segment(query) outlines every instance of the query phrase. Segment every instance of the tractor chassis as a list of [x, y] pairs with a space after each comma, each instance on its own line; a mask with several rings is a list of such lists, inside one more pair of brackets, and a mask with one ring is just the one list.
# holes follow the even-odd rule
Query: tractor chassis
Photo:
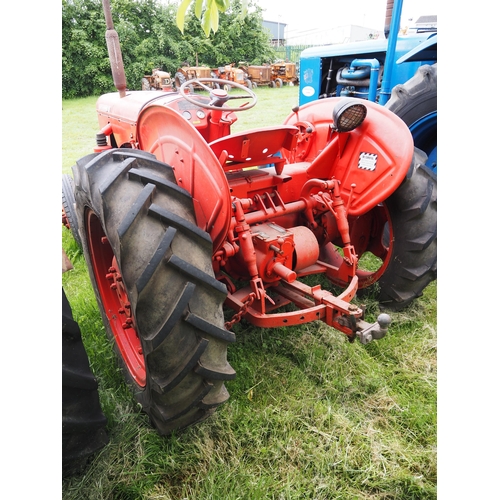
[[[250, 286], [239, 289], [233, 293], [229, 293], [225, 302], [226, 306], [237, 312], [225, 326], [229, 329], [242, 318], [255, 326], [267, 328], [273, 328], [281, 326], [293, 326], [313, 321], [320, 320], [346, 334], [351, 342], [358, 338], [362, 344], [384, 337], [387, 332], [390, 321], [388, 314], [381, 314], [375, 323], [370, 324], [364, 320], [364, 309], [349, 302], [355, 295], [357, 288], [357, 277], [355, 277], [341, 295], [336, 296], [317, 285], [311, 287], [297, 280], [289, 283], [285, 281], [268, 286], [265, 290], [273, 293], [272, 299], [267, 293], [264, 307], [257, 308], [260, 304]], [[292, 303], [299, 309], [287, 312], [272, 312]], [[318, 264], [316, 273], [326, 272], [326, 267], [322, 269]], [[305, 271], [302, 275], [310, 274]]]
[[[359, 279], [356, 273], [358, 258], [349, 238], [348, 208], [350, 200], [345, 205], [340, 195], [340, 187], [338, 180], [304, 179], [299, 201], [284, 203], [277, 190], [273, 190], [274, 196], [266, 196], [268, 200], [276, 200], [268, 206], [259, 194], [251, 198], [232, 197], [233, 216], [230, 225], [230, 238], [214, 256], [214, 267], [218, 279], [226, 285], [229, 293], [224, 305], [235, 311], [235, 316], [224, 324], [228, 330], [243, 318], [257, 327], [272, 328], [283, 326], [293, 326], [313, 321], [320, 320], [346, 334], [351, 342], [357, 338], [363, 343], [384, 337], [391, 320], [387, 314], [381, 315], [376, 323], [370, 324], [364, 321], [364, 309], [351, 303], [358, 289]], [[342, 236], [344, 257], [339, 267], [319, 261], [319, 248], [310, 242], [314, 239], [311, 231], [304, 227], [281, 227], [275, 222], [302, 213], [314, 228], [315, 223], [312, 213], [331, 212]], [[249, 285], [238, 289], [232, 282], [231, 269], [225, 271], [219, 266], [238, 251], [250, 278]], [[340, 277], [347, 288], [337, 297], [319, 285], [308, 286], [297, 279], [310, 275], [322, 275], [334, 282]], [[284, 265], [290, 258], [290, 247], [294, 245], [299, 259], [303, 265], [293, 270]], [[296, 310], [283, 312], [283, 307], [292, 304]], [[281, 176], [283, 166], [275, 164], [276, 173]], [[238, 190], [233, 176], [230, 182], [234, 192]], [[270, 281], [264, 281], [260, 276], [267, 276]], [[241, 268], [235, 268], [236, 274], [240, 274]], [[290, 243], [289, 237], [294, 240], [294, 244]], [[320, 193], [314, 193], [319, 187]]]

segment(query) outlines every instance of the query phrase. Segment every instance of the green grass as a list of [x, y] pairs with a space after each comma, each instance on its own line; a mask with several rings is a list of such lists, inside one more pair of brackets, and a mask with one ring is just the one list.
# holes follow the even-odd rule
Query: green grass
[[[232, 397], [210, 419], [180, 434], [165, 438], [155, 432], [125, 386], [111, 347], [107, 340], [82, 255], [68, 230], [62, 228], [62, 243], [75, 268], [63, 276], [63, 284], [82, 332], [93, 370], [99, 382], [101, 403], [108, 420], [109, 444], [95, 457], [83, 474], [63, 481], [63, 499], [170, 499], [174, 500], [299, 499], [421, 500], [437, 498], [436, 335], [436, 283], [432, 283], [418, 300], [403, 312], [391, 314], [393, 321], [388, 335], [382, 340], [366, 345], [348, 342], [343, 334], [320, 322], [286, 328], [260, 329], [243, 322], [234, 326], [237, 342], [228, 348], [228, 360], [237, 372], [237, 378], [226, 385]], [[76, 159], [92, 151], [97, 124], [95, 99], [63, 101], [63, 172], [68, 172]], [[298, 87], [280, 89], [257, 88], [259, 103], [251, 110], [240, 113], [234, 131], [282, 123], [298, 99]], [[368, 315], [373, 319], [379, 312], [376, 302], [368, 300]]]
[[95, 139], [96, 134], [99, 130], [96, 110], [96, 106], [97, 97], [88, 97], [88, 98], [64, 100], [62, 110], [62, 173], [70, 174], [72, 165], [80, 158], [92, 152], [96, 144]]

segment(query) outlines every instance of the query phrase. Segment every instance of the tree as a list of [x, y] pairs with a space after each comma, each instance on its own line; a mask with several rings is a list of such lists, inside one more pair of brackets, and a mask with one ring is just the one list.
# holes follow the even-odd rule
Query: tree
[[113, 84], [110, 72], [105, 41], [102, 34], [106, 29], [100, 0], [63, 0], [62, 5], [62, 89], [63, 97], [73, 97], [90, 95], [109, 89]]
[[[204, 64], [214, 67], [244, 60], [250, 62], [272, 59], [273, 53], [263, 32], [261, 11], [258, 7], [251, 13], [245, 10], [251, 2], [238, 0], [217, 0], [217, 10], [221, 13], [214, 30], [209, 32], [211, 38], [207, 37], [200, 19], [213, 15], [212, 0], [191, 0], [189, 9], [185, 11], [183, 32], [179, 31], [177, 15], [180, 7], [178, 3], [164, 3], [157, 0], [111, 0], [114, 27], [119, 36], [128, 89], [140, 89], [143, 76], [151, 73], [155, 67], [174, 74], [183, 61], [189, 59], [193, 61], [198, 57]], [[101, 0], [62, 0], [62, 98], [69, 98], [95, 95], [115, 91], [110, 69], [105, 37], [106, 27]], [[200, 4], [202, 18], [198, 17]]]
[[[113, 90], [113, 82], [109, 67], [109, 59], [105, 39], [106, 27], [101, 0], [62, 0], [62, 87], [63, 97], [73, 97], [99, 94]], [[152, 28], [158, 13], [156, 0], [113, 0], [115, 28], [119, 34], [127, 79], [132, 88], [137, 88], [144, 73], [145, 61], [136, 52], [141, 50], [141, 45], [148, 40], [154, 45], [155, 33]], [[157, 54], [156, 50], [151, 54]]]

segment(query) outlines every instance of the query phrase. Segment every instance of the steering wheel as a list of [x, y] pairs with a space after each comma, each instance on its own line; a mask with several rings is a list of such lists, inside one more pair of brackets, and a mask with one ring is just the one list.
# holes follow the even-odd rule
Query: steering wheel
[[[179, 92], [183, 98], [199, 107], [211, 110], [219, 111], [222, 109], [229, 110], [234, 112], [247, 110], [255, 106], [257, 102], [257, 97], [254, 92], [247, 87], [235, 82], [223, 79], [207, 78], [199, 78], [195, 79], [187, 80], [179, 87]], [[186, 92], [186, 88], [192, 85], [197, 85], [210, 93], [211, 102], [207, 104], [194, 99]], [[214, 89], [204, 84], [206, 83], [219, 84], [221, 87], [225, 85], [243, 90], [245, 94], [230, 95], [225, 90], [219, 89]], [[250, 99], [250, 102], [240, 107], [222, 108], [223, 104], [229, 100], [242, 99]]]

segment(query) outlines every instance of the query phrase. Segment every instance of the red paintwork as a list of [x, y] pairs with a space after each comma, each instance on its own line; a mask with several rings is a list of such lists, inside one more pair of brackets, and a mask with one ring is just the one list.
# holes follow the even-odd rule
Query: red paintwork
[[[329, 140], [333, 106], [336, 99], [332, 98], [311, 102], [301, 107], [297, 114], [293, 113], [287, 117], [284, 124], [291, 125], [305, 121], [313, 124], [314, 131], [307, 145], [308, 153], [303, 160], [311, 162], [307, 173], [308, 178], [325, 178], [334, 177], [340, 181], [342, 197], [347, 204], [351, 190], [351, 186], [355, 184], [349, 209], [349, 215], [361, 215], [386, 199], [404, 179], [413, 156], [414, 146], [409, 129], [402, 126], [399, 118], [384, 107], [370, 101], [363, 100], [363, 104], [368, 108], [367, 118], [359, 128], [347, 134], [336, 134]], [[376, 168], [374, 172], [358, 168], [358, 164], [361, 154], [377, 154]], [[294, 161], [294, 152], [284, 154], [290, 162]]]
[[120, 271], [111, 247], [108, 242], [99, 220], [93, 211], [87, 210], [85, 220], [85, 228], [88, 236], [89, 252], [92, 259], [92, 268], [97, 286], [99, 290], [103, 308], [107, 317], [118, 348], [127, 367], [132, 377], [137, 384], [143, 388], [146, 384], [146, 374], [145, 363], [141, 344], [135, 329], [135, 322], [126, 291], [122, 283]]
[[231, 202], [227, 180], [223, 170], [215, 155], [195, 128], [174, 109], [156, 105], [147, 108], [142, 112], [138, 121], [138, 140], [139, 148], [153, 153], [157, 158], [173, 167], [177, 183], [192, 195], [198, 225], [210, 234], [214, 243], [214, 250], [218, 250], [224, 239], [229, 228], [231, 213]]
[[[179, 94], [175, 92], [153, 91], [129, 91], [125, 98], [120, 98], [118, 93], [107, 94], [100, 96], [96, 104], [99, 125], [103, 131], [111, 124], [112, 131], [115, 143], [114, 147], [128, 147], [137, 148], [137, 124], [142, 114], [151, 106], [157, 106], [174, 109], [181, 114], [188, 111], [191, 115], [190, 121], [207, 142], [230, 133], [230, 124], [235, 122], [237, 118], [234, 112], [226, 111], [222, 114], [221, 121], [212, 127], [210, 121], [211, 112], [203, 110], [205, 116], [201, 118], [195, 113], [201, 109], [190, 103]], [[216, 135], [210, 134], [212, 128], [217, 129]], [[200, 96], [197, 97], [202, 101], [208, 102]]]
[[[174, 92], [129, 92], [125, 98], [112, 94], [102, 96], [97, 104], [101, 132], [109, 136], [108, 147], [132, 147], [152, 152], [160, 160], [172, 166], [178, 183], [192, 195], [198, 225], [210, 234], [214, 243], [213, 263], [216, 276], [229, 287], [227, 304], [252, 323], [262, 326], [294, 324], [320, 319], [351, 336], [362, 321], [363, 311], [349, 304], [359, 286], [368, 286], [383, 274], [392, 250], [382, 244], [382, 233], [385, 223], [392, 227], [383, 203], [403, 181], [413, 157], [413, 142], [409, 130], [398, 117], [378, 104], [362, 100], [368, 111], [364, 122], [357, 130], [342, 134], [332, 131], [332, 112], [338, 98], [323, 99], [309, 103], [287, 117], [282, 126], [263, 128], [230, 135], [230, 126], [237, 119], [228, 107], [220, 111], [203, 110]], [[307, 287], [297, 279], [312, 274], [325, 274], [332, 282], [348, 288], [339, 298], [317, 286]], [[358, 259], [367, 250], [384, 260], [377, 272], [364, 272], [358, 269]], [[282, 314], [274, 310], [292, 301], [299, 310]], [[248, 287], [240, 288], [235, 283], [239, 280], [249, 281]], [[336, 246], [343, 249], [343, 257], [338, 253]], [[189, 120], [181, 113], [190, 112]]]
[[296, 147], [297, 141], [296, 136], [298, 129], [293, 126], [283, 126], [281, 127], [269, 127], [256, 130], [246, 131], [242, 133], [226, 136], [214, 141], [210, 142], [210, 147], [220, 161], [223, 167], [225, 172], [240, 170], [248, 167], [263, 166], [274, 162], [276, 174], [281, 174], [286, 160], [283, 158], [278, 161], [272, 158], [284, 148], [288, 151], [292, 151]]

